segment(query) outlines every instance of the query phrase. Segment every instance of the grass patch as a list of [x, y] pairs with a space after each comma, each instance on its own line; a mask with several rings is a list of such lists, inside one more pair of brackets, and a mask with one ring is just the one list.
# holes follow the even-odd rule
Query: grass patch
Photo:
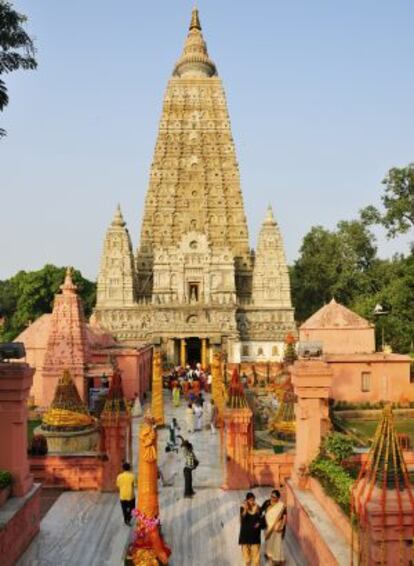
[[[347, 419], [343, 418], [342, 422], [344, 426], [352, 431], [366, 443], [373, 439], [379, 420]], [[397, 433], [405, 433], [409, 435], [411, 444], [411, 447], [414, 447], [414, 420], [410, 419], [395, 419], [395, 425]]]

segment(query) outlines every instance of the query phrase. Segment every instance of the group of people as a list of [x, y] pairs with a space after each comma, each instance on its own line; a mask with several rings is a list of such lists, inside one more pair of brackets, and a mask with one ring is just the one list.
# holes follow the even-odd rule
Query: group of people
[[172, 369], [166, 379], [169, 388], [171, 392], [174, 406], [179, 406], [181, 396], [183, 396], [186, 401], [194, 402], [199, 396], [202, 391], [211, 392], [211, 386], [212, 378], [210, 370], [203, 371], [200, 363], [197, 363], [195, 369], [193, 369], [189, 366], [183, 368], [179, 366]]
[[187, 432], [191, 433], [203, 430], [203, 427], [210, 428], [211, 434], [215, 434], [218, 420], [218, 411], [213, 399], [206, 401], [202, 398], [193, 403], [189, 402], [185, 411], [185, 419]]
[[274, 566], [284, 564], [283, 541], [286, 528], [287, 516], [285, 504], [281, 501], [280, 492], [276, 489], [271, 492], [270, 497], [260, 506], [256, 501], [255, 496], [252, 492], [248, 492], [240, 508], [240, 526], [239, 541], [245, 566], [259, 566], [261, 558], [261, 533], [264, 532], [265, 554], [269, 566]]

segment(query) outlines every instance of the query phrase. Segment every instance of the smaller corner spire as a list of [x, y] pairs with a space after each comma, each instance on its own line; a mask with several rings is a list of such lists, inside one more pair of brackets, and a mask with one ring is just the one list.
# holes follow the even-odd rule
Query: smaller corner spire
[[264, 222], [264, 224], [275, 224], [275, 221], [271, 204], [269, 202], [269, 204], [267, 208], [266, 216]]
[[198, 9], [195, 5], [192, 10], [191, 22], [190, 23], [189, 30], [196, 29], [200, 30], [201, 32], [201, 24], [200, 22]]
[[64, 294], [72, 294], [76, 292], [77, 288], [77, 287], [73, 282], [72, 276], [73, 272], [73, 268], [69, 265], [66, 269], [65, 279], [64, 282], [60, 287], [60, 288]]
[[120, 226], [122, 227], [126, 225], [126, 224], [123, 217], [121, 209], [120, 204], [118, 203], [112, 223], [111, 222], [112, 226]]

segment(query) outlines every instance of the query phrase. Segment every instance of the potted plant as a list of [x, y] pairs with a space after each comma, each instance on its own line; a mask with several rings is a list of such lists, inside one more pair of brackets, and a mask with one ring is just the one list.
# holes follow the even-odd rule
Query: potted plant
[[12, 477], [11, 473], [5, 470], [0, 470], [0, 508], [4, 504], [9, 497], [11, 492]]

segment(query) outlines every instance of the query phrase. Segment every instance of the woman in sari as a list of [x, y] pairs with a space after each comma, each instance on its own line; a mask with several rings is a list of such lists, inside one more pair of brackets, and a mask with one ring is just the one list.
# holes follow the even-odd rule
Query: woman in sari
[[265, 554], [268, 560], [268, 566], [274, 566], [284, 564], [283, 537], [286, 526], [286, 522], [287, 518], [286, 513], [286, 508], [284, 504], [280, 499], [280, 492], [277, 490], [272, 490], [270, 499], [263, 505], [262, 510], [264, 513], [266, 527], [265, 532]]

